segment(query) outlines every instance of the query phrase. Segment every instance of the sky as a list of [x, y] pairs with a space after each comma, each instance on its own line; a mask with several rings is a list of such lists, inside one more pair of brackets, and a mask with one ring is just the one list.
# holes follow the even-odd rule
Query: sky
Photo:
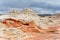
[[6, 12], [12, 8], [22, 9], [26, 8], [30, 8], [36, 11], [37, 13], [42, 14], [52, 14], [56, 12], [60, 12], [60, 0], [0, 0], [0, 13], [5, 12]]

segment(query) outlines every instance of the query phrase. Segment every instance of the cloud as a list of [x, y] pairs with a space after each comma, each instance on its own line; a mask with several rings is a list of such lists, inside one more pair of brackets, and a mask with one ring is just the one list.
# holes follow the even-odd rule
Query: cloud
[[17, 8], [21, 9], [27, 7], [29, 7], [30, 3], [30, 1], [28, 0], [0, 0], [0, 11], [7, 11], [12, 8]]
[[59, 10], [60, 10], [60, 6], [57, 6], [45, 3], [33, 3], [29, 6], [31, 7], [35, 7], [47, 9]]
[[41, 2], [47, 3], [53, 5], [60, 5], [60, 0], [32, 0], [32, 2], [40, 3]]
[[51, 13], [51, 12], [60, 11], [60, 0], [0, 0], [0, 11], [7, 11], [12, 8], [16, 8], [20, 9], [25, 8], [31, 8], [37, 11], [37, 12], [44, 11]]
[[32, 7], [36, 7], [48, 9], [59, 10], [60, 10], [60, 0], [42, 0], [38, 1], [40, 0], [35, 0], [35, 2], [34, 0], [30, 6]]
[[56, 12], [53, 10], [41, 8], [35, 7], [31, 7], [32, 11], [33, 10], [38, 14], [52, 14]]
[[[0, 4], [5, 7], [16, 8], [21, 8], [28, 7], [30, 5], [30, 1], [28, 0], [6, 0]], [[27, 5], [27, 3], [28, 3], [28, 4]]]

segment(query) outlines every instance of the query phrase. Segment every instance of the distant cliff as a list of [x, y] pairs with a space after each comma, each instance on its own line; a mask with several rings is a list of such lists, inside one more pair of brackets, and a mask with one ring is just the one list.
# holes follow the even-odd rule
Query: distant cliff
[[38, 14], [38, 15], [43, 17], [48, 16], [52, 16], [52, 14]]

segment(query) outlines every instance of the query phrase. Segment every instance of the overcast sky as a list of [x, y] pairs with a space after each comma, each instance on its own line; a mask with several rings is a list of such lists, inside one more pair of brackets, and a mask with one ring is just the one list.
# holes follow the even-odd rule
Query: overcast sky
[[60, 12], [60, 0], [0, 0], [0, 11], [7, 11], [11, 9], [12, 8], [16, 8], [20, 9], [27, 8], [31, 8], [37, 11], [37, 12], [41, 12], [46, 11], [46, 13], [47, 13]]

